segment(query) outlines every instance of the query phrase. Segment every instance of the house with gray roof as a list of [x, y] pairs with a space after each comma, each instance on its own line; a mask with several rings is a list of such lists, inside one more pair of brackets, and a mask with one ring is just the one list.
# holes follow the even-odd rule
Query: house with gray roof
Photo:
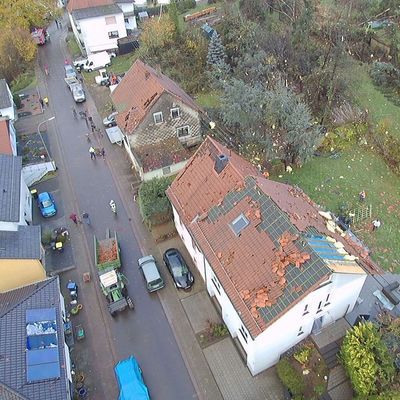
[[83, 53], [90, 54], [103, 51], [114, 51], [118, 49], [117, 39], [126, 37], [129, 32], [137, 28], [134, 12], [134, 0], [128, 0], [70, 0], [68, 4], [67, 8], [72, 29], [76, 39]]
[[31, 195], [22, 175], [22, 157], [5, 154], [0, 154], [0, 231], [17, 231], [19, 225], [26, 225], [32, 221], [32, 204]]
[[60, 292], [59, 281], [58, 277], [53, 277], [38, 283], [4, 293], [0, 293], [0, 355], [0, 400], [72, 400], [72, 387], [71, 364], [68, 346], [65, 342], [64, 331], [65, 310], [64, 299]]
[[0, 79], [0, 117], [5, 117], [11, 120], [16, 120], [17, 118], [16, 107], [14, 103], [12, 94], [10, 89], [5, 79]]

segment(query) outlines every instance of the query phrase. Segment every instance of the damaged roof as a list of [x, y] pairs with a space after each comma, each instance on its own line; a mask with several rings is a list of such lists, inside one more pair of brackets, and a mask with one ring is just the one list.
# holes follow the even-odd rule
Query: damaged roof
[[91, 8], [104, 6], [108, 5], [112, 5], [114, 4], [114, 0], [69, 0], [67, 7], [68, 12], [70, 12], [81, 9], [87, 9]]
[[[216, 141], [208, 137], [169, 188], [167, 194], [178, 214], [212, 267], [217, 277], [252, 337], [256, 337], [281, 315], [326, 280], [334, 270], [334, 265], [341, 264], [343, 271], [348, 266], [351, 273], [365, 273], [350, 254], [362, 257], [364, 262], [372, 263], [367, 256], [361, 254], [358, 248], [348, 241], [341, 242], [341, 234], [328, 230], [325, 219], [316, 206], [304, 193], [288, 185], [268, 180], [251, 164]], [[347, 257], [337, 257], [334, 248], [322, 241], [330, 250], [316, 249], [315, 241], [320, 237], [337, 244]]]
[[169, 78], [138, 59], [131, 67], [122, 80], [112, 93], [111, 98], [118, 112], [117, 123], [126, 134], [131, 134], [144, 118], [151, 107], [160, 97], [165, 92], [169, 93], [193, 109], [200, 110], [199, 106], [193, 100], [179, 85]]

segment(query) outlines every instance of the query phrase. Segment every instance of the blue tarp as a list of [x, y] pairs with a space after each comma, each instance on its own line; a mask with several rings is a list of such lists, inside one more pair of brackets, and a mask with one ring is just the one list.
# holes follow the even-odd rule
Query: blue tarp
[[148, 390], [144, 383], [141, 370], [135, 358], [132, 356], [127, 359], [120, 361], [114, 368], [118, 383], [120, 388], [120, 392], [118, 400], [150, 400]]

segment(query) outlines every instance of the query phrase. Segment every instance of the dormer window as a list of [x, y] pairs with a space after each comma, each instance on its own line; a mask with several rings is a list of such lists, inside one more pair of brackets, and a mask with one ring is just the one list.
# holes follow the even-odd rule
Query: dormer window
[[158, 113], [153, 113], [153, 116], [155, 124], [159, 124], [163, 122], [163, 113], [161, 112], [156, 112]]
[[172, 108], [170, 111], [172, 120], [173, 119], [178, 119], [180, 116], [180, 110], [177, 106], [176, 108]]

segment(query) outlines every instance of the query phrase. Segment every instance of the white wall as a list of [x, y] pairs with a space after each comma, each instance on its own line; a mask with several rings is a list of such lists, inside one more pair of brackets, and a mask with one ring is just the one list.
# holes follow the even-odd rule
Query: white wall
[[26, 225], [28, 221], [29, 223], [32, 222], [32, 198], [29, 190], [21, 174], [20, 195], [20, 218], [19, 225]]
[[9, 120], [8, 123], [9, 130], [10, 136], [10, 145], [11, 143], [12, 154], [15, 156], [17, 156], [16, 131], [12, 120]]
[[186, 164], [188, 160], [185, 160], [178, 163], [170, 165], [170, 171], [168, 174], [164, 174], [162, 168], [144, 173], [143, 175], [143, 179], [144, 181], [148, 181], [154, 178], [158, 178], [166, 176], [170, 176], [178, 173]]
[[[332, 273], [329, 283], [324, 285], [310, 294], [298, 304], [288, 311], [267, 329], [253, 340], [241, 320], [209, 264], [192, 239], [188, 231], [181, 221], [177, 212], [173, 207], [175, 226], [188, 251], [205, 281], [208, 293], [216, 298], [221, 307], [222, 317], [232, 337], [237, 337], [247, 355], [247, 365], [253, 376], [274, 365], [279, 361], [280, 355], [308, 336], [312, 330], [314, 321], [322, 317], [322, 325], [326, 327], [352, 310], [358, 297], [367, 276], [366, 274], [342, 274]], [[244, 334], [240, 333], [240, 329], [244, 330]]]
[[8, 117], [9, 119], [14, 121], [15, 120], [17, 119], [16, 108], [14, 103], [12, 94], [9, 88], [8, 83], [6, 86], [8, 95], [11, 103], [11, 106], [9, 107], [0, 109], [0, 116], [4, 117]]
[[[94, 52], [116, 49], [117, 47], [117, 40], [127, 36], [123, 13], [122, 12], [117, 14], [79, 20], [79, 24], [81, 32], [81, 36], [85, 44], [86, 51], [88, 55]], [[119, 37], [111, 39], [108, 36], [108, 32], [112, 31], [118, 31]], [[112, 24], [106, 25], [106, 18], [115, 16], [116, 23]]]
[[48, 172], [55, 171], [56, 167], [54, 162], [46, 162], [42, 163], [24, 166], [22, 169], [22, 176], [27, 185], [31, 186], [45, 176]]

